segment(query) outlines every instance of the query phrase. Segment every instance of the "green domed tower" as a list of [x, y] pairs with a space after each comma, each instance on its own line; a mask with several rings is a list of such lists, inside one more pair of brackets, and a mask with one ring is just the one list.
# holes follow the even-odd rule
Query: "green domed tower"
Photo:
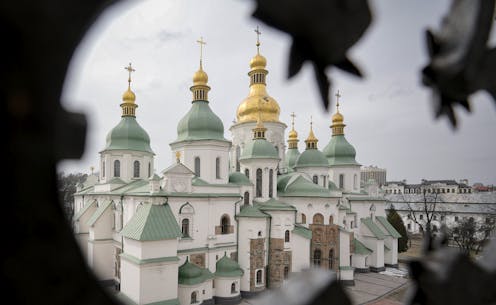
[[142, 179], [149, 178], [153, 173], [153, 165], [154, 153], [150, 145], [150, 138], [148, 134], [139, 124], [136, 119], [136, 109], [138, 106], [136, 103], [136, 95], [131, 89], [131, 73], [135, 71], [130, 64], [125, 69], [129, 71], [128, 85], [128, 89], [123, 93], [121, 106], [122, 110], [121, 121], [107, 134], [105, 147], [100, 153], [101, 157], [100, 172], [100, 181], [104, 183], [114, 178], [118, 178], [126, 182], [135, 179]]
[[[177, 138], [174, 142], [170, 144], [174, 161], [176, 153], [180, 153], [181, 158], [180, 162], [186, 166], [196, 174], [196, 176], [209, 183], [218, 184], [223, 184], [228, 183], [228, 175], [229, 151], [232, 143], [224, 138], [224, 125], [218, 116], [214, 113], [210, 107], [208, 97], [208, 93], [211, 89], [208, 85], [208, 74], [203, 70], [202, 55], [201, 53], [199, 68], [193, 75], [193, 84], [190, 88], [192, 95], [192, 104], [190, 109], [177, 125]], [[199, 42], [202, 50], [205, 43], [202, 38]]]
[[336, 96], [338, 97], [336, 106], [337, 108], [336, 112], [332, 117], [332, 124], [330, 127], [332, 130], [332, 136], [330, 141], [323, 151], [328, 161], [331, 168], [330, 172], [331, 178], [338, 187], [340, 189], [349, 192], [360, 192], [360, 164], [355, 160], [356, 152], [355, 148], [346, 140], [344, 133], [344, 117], [339, 111], [339, 91]]

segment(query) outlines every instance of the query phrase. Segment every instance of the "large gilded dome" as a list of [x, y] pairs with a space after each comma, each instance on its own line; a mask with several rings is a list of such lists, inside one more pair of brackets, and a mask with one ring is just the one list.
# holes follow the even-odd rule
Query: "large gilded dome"
[[237, 123], [252, 122], [257, 122], [259, 110], [260, 109], [261, 120], [264, 122], [279, 122], [280, 108], [276, 100], [269, 96], [266, 90], [266, 84], [265, 79], [268, 72], [265, 68], [266, 66], [266, 59], [258, 53], [250, 60], [250, 71], [248, 74], [250, 77], [250, 90], [247, 98], [244, 99], [237, 109]]

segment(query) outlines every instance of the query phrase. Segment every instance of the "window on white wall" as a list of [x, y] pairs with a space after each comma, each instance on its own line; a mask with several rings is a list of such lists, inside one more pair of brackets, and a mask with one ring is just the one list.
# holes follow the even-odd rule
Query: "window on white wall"
[[189, 219], [185, 218], [187, 219], [183, 219], [182, 222], [181, 229], [183, 238], [184, 237], [190, 237], [189, 230], [190, 232], [189, 228], [190, 224]]
[[356, 189], [357, 189], [357, 176], [355, 173], [353, 181], [353, 188]]
[[340, 174], [339, 177], [339, 187], [340, 189], [344, 189], [344, 174]]
[[120, 162], [119, 160], [115, 160], [114, 163], [114, 177], [120, 177]]
[[273, 196], [273, 169], [270, 169], [269, 174], [269, 197], [272, 198]]
[[200, 161], [200, 157], [195, 157], [194, 161], [195, 175], [198, 177], [200, 177], [201, 172], [200, 171], [200, 165], [201, 165]]
[[220, 159], [218, 156], [216, 159], [216, 179], [220, 179], [221, 178], [220, 173]]
[[262, 197], [262, 169], [258, 168], [256, 172], [256, 197]]
[[290, 234], [289, 230], [286, 230], [285, 233], [285, 242], [290, 242]]
[[103, 161], [102, 164], [102, 178], [105, 178], [105, 161]]
[[135, 162], [134, 160], [133, 169], [133, 176], [134, 178], [138, 178], [140, 175], [140, 162], [136, 160]]
[[260, 269], [256, 271], [256, 284], [258, 285], [262, 285], [263, 283], [263, 271], [264, 270]]

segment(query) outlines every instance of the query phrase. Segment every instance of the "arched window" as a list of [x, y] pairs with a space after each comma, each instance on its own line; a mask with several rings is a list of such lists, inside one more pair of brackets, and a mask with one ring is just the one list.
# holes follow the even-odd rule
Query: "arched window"
[[318, 184], [318, 177], [319, 176], [315, 175], [313, 177], [313, 182], [314, 184]]
[[198, 177], [200, 177], [200, 165], [201, 167], [200, 159], [199, 157], [195, 157], [194, 161], [195, 175]]
[[237, 292], [236, 289], [236, 284], [234, 281], [231, 285], [231, 293], [233, 294]]
[[302, 213], [301, 218], [301, 222], [302, 224], [306, 224], [306, 215]]
[[273, 196], [273, 169], [270, 169], [269, 172], [269, 197], [272, 198]]
[[324, 187], [328, 186], [326, 184], [326, 176], [323, 176], [323, 187]]
[[256, 273], [256, 284], [261, 284], [263, 283], [262, 270], [258, 270]]
[[324, 218], [322, 214], [318, 213], [313, 216], [313, 224], [324, 224]]
[[120, 177], [120, 162], [119, 160], [115, 160], [114, 163], [114, 177]]
[[259, 231], [258, 233], [258, 237], [262, 237], [262, 231]]
[[140, 162], [136, 160], [135, 162], [134, 160], [133, 167], [133, 177], [136, 178], [140, 176]]
[[290, 234], [289, 230], [286, 230], [285, 233], [285, 242], [290, 242]]
[[220, 179], [221, 178], [220, 173], [220, 159], [218, 156], [216, 159], [216, 179]]
[[106, 177], [105, 176], [105, 161], [103, 161], [102, 164], [102, 178]]
[[333, 217], [332, 214], [329, 218], [329, 224], [333, 224]]
[[247, 167], [245, 170], [245, 174], [248, 179], [249, 177], [249, 170]]
[[250, 198], [249, 197], [249, 193], [247, 190], [244, 194], [244, 205], [249, 205]]
[[256, 172], [256, 197], [262, 197], [262, 169], [258, 168]]
[[187, 237], [191, 236], [189, 234], [189, 219], [183, 219], [182, 221], [181, 232], [182, 230], [182, 235], [183, 237]]
[[334, 267], [334, 249], [331, 249], [329, 252], [329, 269], [333, 269]]
[[230, 221], [230, 220], [228, 215], [223, 215], [221, 219], [221, 234], [227, 234], [229, 233]]
[[195, 291], [191, 293], [191, 304], [193, 304], [198, 303], [197, 296], [197, 292]]
[[353, 188], [356, 189], [357, 189], [357, 176], [355, 173], [353, 180]]
[[289, 268], [290, 267], [286, 266], [284, 268], [284, 279], [288, 279], [289, 275]]
[[340, 189], [344, 189], [344, 174], [340, 174], [339, 177], [339, 187]]
[[148, 177], [151, 177], [151, 162], [149, 162], [148, 165]]
[[313, 260], [313, 264], [317, 266], [320, 266], [321, 262], [321, 250], [319, 249], [315, 249], [314, 251]]
[[240, 170], [240, 163], [239, 161], [241, 153], [240, 151], [240, 147], [238, 146], [236, 146], [236, 154], [235, 158], [236, 164], [236, 172], [239, 172]]

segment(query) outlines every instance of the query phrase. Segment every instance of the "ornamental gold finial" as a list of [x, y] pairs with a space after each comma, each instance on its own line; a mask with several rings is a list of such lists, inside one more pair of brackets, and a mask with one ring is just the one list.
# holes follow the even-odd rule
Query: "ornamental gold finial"
[[203, 39], [203, 37], [199, 37], [201, 38], [198, 40], [197, 39], [197, 43], [199, 43], [200, 47], [200, 69], [202, 69], [202, 60], [203, 46], [207, 44], [206, 43]]
[[257, 44], [256, 42], [257, 50], [257, 54], [259, 54], [260, 41], [259, 38], [262, 33], [261, 32], [259, 29], [258, 25], [257, 24], [257, 28], [254, 30], [257, 35]]
[[339, 114], [339, 99], [341, 96], [339, 90], [337, 90], [337, 92], [335, 96], [336, 96], [337, 100], [336, 105], [337, 111]]
[[180, 151], [176, 151], [176, 153], [175, 154], [177, 163], [180, 163], [181, 152]]
[[294, 121], [296, 116], [294, 112], [292, 112], [290, 116], [292, 117], [292, 130], [294, 130]]
[[134, 70], [136, 69], [132, 68], [132, 64], [130, 63], [129, 62], [129, 66], [125, 67], [124, 69], [128, 71], [129, 74], [128, 79], [128, 89], [130, 90], [131, 77], [131, 73], [136, 71]]

